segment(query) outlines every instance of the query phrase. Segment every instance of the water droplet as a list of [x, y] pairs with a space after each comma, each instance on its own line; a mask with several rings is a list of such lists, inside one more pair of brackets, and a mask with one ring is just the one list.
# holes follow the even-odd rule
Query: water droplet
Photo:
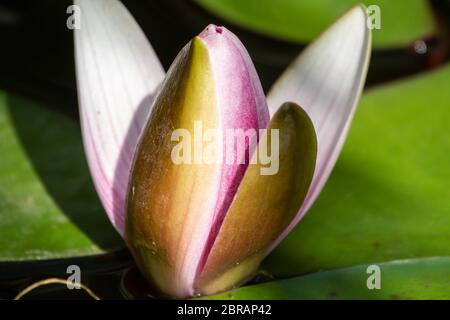
[[414, 49], [417, 54], [423, 54], [427, 53], [428, 49], [427, 45], [423, 40], [419, 40], [414, 43]]

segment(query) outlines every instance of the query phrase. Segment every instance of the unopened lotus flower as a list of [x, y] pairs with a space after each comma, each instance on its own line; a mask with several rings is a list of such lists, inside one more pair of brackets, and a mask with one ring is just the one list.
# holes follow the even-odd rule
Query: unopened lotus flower
[[[82, 131], [88, 162], [97, 192], [112, 223], [125, 240], [144, 276], [165, 296], [180, 298], [223, 291], [246, 282], [255, 274], [260, 263], [297, 223], [316, 199], [327, 179], [342, 147], [364, 83], [370, 51], [370, 31], [366, 26], [365, 7], [357, 6], [347, 12], [300, 55], [273, 86], [266, 99], [256, 72], [248, 53], [238, 38], [224, 27], [209, 26], [183, 48], [166, 74], [148, 41], [132, 17], [120, 2], [108, 0], [76, 0], [81, 9], [81, 28], [75, 32], [76, 60]], [[226, 133], [231, 129], [248, 130], [277, 129], [279, 163], [275, 174], [261, 174], [262, 163], [251, 160], [258, 157], [255, 145], [245, 144], [250, 156], [242, 162], [175, 163], [172, 158], [174, 129], [182, 128], [192, 133], [198, 120], [206, 128], [218, 128], [219, 140], [224, 143]], [[260, 146], [270, 143], [276, 137], [268, 130], [256, 137]], [[236, 147], [220, 157], [236, 156]]]

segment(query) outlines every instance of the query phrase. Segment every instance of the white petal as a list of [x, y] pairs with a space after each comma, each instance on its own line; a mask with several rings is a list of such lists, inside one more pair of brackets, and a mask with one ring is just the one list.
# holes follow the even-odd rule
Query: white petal
[[292, 101], [304, 108], [312, 120], [317, 133], [318, 143], [318, 153], [315, 173], [307, 196], [297, 216], [272, 247], [276, 246], [298, 222], [313, 203], [325, 184], [341, 150], [363, 88], [370, 58], [371, 36], [370, 30], [366, 25], [367, 14], [364, 6], [356, 6], [342, 16], [301, 54], [276, 82], [268, 95], [268, 102], [271, 115], [286, 101]]
[[88, 162], [97, 192], [111, 221], [120, 234], [123, 235], [124, 225], [125, 200], [131, 163], [136, 144], [150, 108], [153, 94], [164, 77], [164, 71], [148, 40], [126, 8], [118, 0], [75, 0], [75, 4], [80, 8], [81, 28], [75, 31], [76, 65], [78, 90], [83, 137]]

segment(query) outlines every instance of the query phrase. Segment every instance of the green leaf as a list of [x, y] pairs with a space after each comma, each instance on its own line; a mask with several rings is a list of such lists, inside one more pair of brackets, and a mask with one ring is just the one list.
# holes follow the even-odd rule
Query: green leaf
[[79, 127], [76, 121], [58, 113], [20, 98], [0, 92], [0, 260], [42, 259], [100, 253], [123, 243], [110, 225], [93, 189], [85, 162]]
[[373, 276], [373, 271], [368, 273], [367, 265], [356, 266], [348, 268], [321, 272], [295, 278], [270, 282], [262, 284], [249, 286], [233, 290], [219, 295], [204, 298], [209, 299], [342, 299], [450, 299], [450, 279], [449, 275], [450, 265], [450, 257], [433, 258], [395, 261], [379, 264], [380, 269], [381, 289], [368, 290], [367, 283], [373, 283], [369, 277]]
[[381, 12], [381, 29], [373, 30], [374, 46], [386, 48], [397, 47], [410, 44], [416, 40], [433, 34], [435, 30], [432, 14], [428, 3], [424, 0], [342, 0], [338, 1], [332, 0], [264, 0], [194, 0], [199, 4], [211, 12], [235, 24], [263, 34], [293, 42], [304, 43], [311, 41], [340, 15], [354, 5], [362, 2], [368, 6], [373, 5], [379, 5]]
[[294, 230], [266, 261], [264, 269], [276, 276], [288, 276], [367, 263], [419, 257], [450, 255], [450, 141], [449, 137], [450, 65], [446, 65], [443, 69], [418, 77], [371, 90], [363, 95], [346, 144], [327, 185], [310, 211]]

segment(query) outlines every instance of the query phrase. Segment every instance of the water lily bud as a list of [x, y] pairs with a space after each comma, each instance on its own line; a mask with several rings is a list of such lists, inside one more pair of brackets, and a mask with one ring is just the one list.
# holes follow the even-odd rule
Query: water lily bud
[[242, 158], [242, 151], [237, 144], [219, 153], [218, 161], [210, 161], [207, 132], [215, 132], [215, 138], [209, 140], [220, 141], [221, 147], [226, 144], [226, 137], [229, 132], [256, 132], [254, 144], [247, 138], [244, 148], [247, 155], [252, 155], [259, 137], [259, 129], [265, 129], [270, 118], [261, 84], [248, 54], [238, 39], [225, 28], [210, 25], [184, 48], [172, 64], [156, 100], [136, 152], [129, 185], [125, 237], [141, 270], [150, 281], [165, 294], [176, 297], [185, 297], [194, 295], [195, 282], [201, 267], [208, 255], [249, 163], [249, 157]]

